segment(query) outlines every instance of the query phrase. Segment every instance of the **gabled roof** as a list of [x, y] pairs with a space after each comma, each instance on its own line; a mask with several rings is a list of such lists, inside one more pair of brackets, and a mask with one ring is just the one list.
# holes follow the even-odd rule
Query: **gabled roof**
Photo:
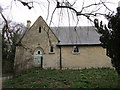
[[99, 36], [99, 34], [95, 31], [95, 27], [91, 26], [87, 26], [83, 27], [78, 27], [77, 26], [76, 31], [74, 27], [57, 27], [59, 28], [55, 27], [51, 27], [51, 28], [60, 41], [58, 45], [100, 45]]
[[51, 29], [47, 24], [44, 19], [40, 16], [36, 19], [36, 20], [31, 27], [27, 28], [29, 27], [26, 27], [25, 30], [20, 38], [19, 42], [17, 43], [19, 44], [25, 36], [35, 25], [36, 23], [37, 25], [40, 24], [41, 21], [43, 26], [44, 24], [47, 28], [48, 26], [49, 31], [50, 29], [51, 31], [56, 38], [58, 41], [58, 39], [54, 33]]
[[[75, 27], [51, 27], [51, 30], [54, 35], [58, 41], [61, 41], [56, 45], [99, 45], [102, 43], [99, 41], [99, 37], [100, 35], [96, 32], [95, 27], [91, 26], [84, 26], [80, 27], [77, 27], [75, 30]], [[36, 23], [38, 22], [36, 21], [40, 22], [43, 21], [45, 23], [45, 27], [46, 25], [49, 29], [49, 27], [41, 16], [40, 16], [35, 22], [29, 29], [30, 30], [26, 30], [26, 31], [23, 35], [21, 39], [26, 35], [24, 34], [27, 34], [35, 24]]]

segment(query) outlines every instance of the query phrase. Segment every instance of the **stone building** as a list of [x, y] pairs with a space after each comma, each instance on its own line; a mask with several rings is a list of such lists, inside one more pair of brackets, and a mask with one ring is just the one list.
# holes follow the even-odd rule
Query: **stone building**
[[44, 68], [45, 69], [49, 68], [58, 69], [66, 69], [64, 68], [73, 69], [77, 69], [88, 68], [95, 67], [93, 68], [100, 67], [112, 67], [110, 60], [111, 59], [107, 57], [105, 51], [101, 46], [99, 39], [99, 36], [95, 30], [95, 28], [93, 27], [76, 27], [78, 28], [70, 27], [58, 27], [60, 28], [52, 27], [50, 28], [46, 23], [41, 16], [40, 16], [31, 27], [27, 31], [21, 41], [19, 45], [17, 46], [16, 51], [15, 61], [14, 65], [15, 73], [19, 74], [20, 73], [28, 70], [34, 67]]

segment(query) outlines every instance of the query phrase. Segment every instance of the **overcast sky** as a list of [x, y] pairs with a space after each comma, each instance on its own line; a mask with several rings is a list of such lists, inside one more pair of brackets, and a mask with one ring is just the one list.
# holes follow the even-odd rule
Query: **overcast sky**
[[[47, 20], [48, 10], [48, 4], [47, 0], [22, 0], [28, 2], [32, 1], [36, 1], [33, 3], [34, 9], [33, 7], [30, 11], [28, 8], [29, 7], [24, 6], [19, 2], [16, 0], [0, 0], [0, 5], [3, 9], [3, 13], [7, 19], [17, 22], [20, 22], [26, 24], [27, 19], [28, 20], [31, 20], [32, 23], [34, 23], [36, 19], [40, 16], [42, 16], [44, 19], [48, 24], [48, 25], [50, 24], [51, 16], [53, 11], [56, 6], [56, 2], [55, 1], [57, 0], [49, 0], [50, 2], [49, 12], [49, 16]], [[78, 27], [79, 25], [84, 26], [91, 25], [89, 21], [84, 17], [76, 17], [74, 12], [69, 10], [67, 12], [67, 9], [63, 9], [61, 12], [61, 9], [57, 9], [54, 14], [52, 20], [51, 26], [69, 26], [67, 25], [75, 26], [77, 23], [78, 18], [79, 20], [79, 22]], [[77, 2], [73, 7], [78, 11], [82, 10], [81, 9], [82, 4], [83, 5], [82, 1], [85, 1], [84, 6], [87, 5], [88, 5], [95, 2], [97, 3], [100, 0], [77, 0], [78, 1]], [[118, 1], [120, 0], [106, 0], [106, 2], [113, 2], [111, 3], [106, 3], [106, 4], [108, 7], [109, 8], [113, 11], [115, 11], [118, 5]], [[92, 7], [91, 8], [84, 10], [87, 12], [91, 12], [89, 11], [94, 10], [100, 7]], [[101, 8], [100, 12], [103, 13], [108, 13], [103, 6], [100, 6]], [[75, 0], [68, 0], [71, 4], [74, 3]], [[100, 18], [102, 20], [105, 18], [103, 17], [97, 17]], [[62, 0], [58, 0], [59, 2], [64, 1]], [[69, 15], [68, 13], [69, 11]], [[70, 16], [70, 20], [69, 18]]]

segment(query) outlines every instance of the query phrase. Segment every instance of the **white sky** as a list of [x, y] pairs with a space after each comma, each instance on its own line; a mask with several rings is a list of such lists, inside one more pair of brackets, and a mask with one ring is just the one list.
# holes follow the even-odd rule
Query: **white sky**
[[[45, 21], [47, 21], [48, 25], [49, 25], [51, 18], [52, 13], [54, 9], [56, 6], [55, 0], [49, 0], [50, 2], [49, 15], [48, 20], [45, 19], [47, 19], [48, 10], [47, 7], [48, 9], [48, 4], [47, 0], [22, 0], [25, 1], [35, 1], [34, 6], [35, 7], [30, 10], [27, 8], [29, 7], [23, 6], [20, 2], [13, 0], [0, 0], [0, 6], [4, 9], [3, 12], [3, 13], [7, 19], [17, 22], [20, 22], [26, 24], [27, 19], [28, 20], [31, 20], [32, 23], [34, 23], [36, 19], [40, 16], [42, 16], [43, 17]], [[60, 13], [61, 9], [57, 9], [55, 12], [53, 17], [52, 20], [53, 24], [52, 22], [51, 26], [69, 26], [67, 25], [75, 26], [77, 22], [77, 18], [76, 15], [69, 10], [69, 14], [67, 13], [67, 9], [63, 9], [61, 15]], [[88, 5], [94, 2], [100, 1], [98, 0], [77, 0], [77, 2], [73, 7], [78, 11], [82, 10], [81, 9], [82, 4], [83, 5], [82, 1], [85, 1], [84, 5]], [[115, 11], [118, 5], [118, 1], [120, 0], [107, 0], [105, 1], [111, 2], [113, 3], [108, 3], [106, 4], [108, 7], [109, 8], [113, 11]], [[84, 26], [91, 25], [91, 24], [88, 20], [87, 21], [85, 17], [79, 17], [79, 22], [78, 26], [81, 25], [79, 26]], [[100, 12], [103, 13], [109, 13], [102, 7], [104, 6], [99, 6], [101, 7]], [[89, 9], [86, 9], [86, 12], [91, 12], [89, 11], [94, 10], [98, 8], [99, 7], [93, 7]], [[67, 0], [72, 4], [74, 0]], [[97, 17], [102, 20], [105, 18], [103, 17]], [[68, 17], [73, 17], [69, 19]], [[62, 0], [57, 0], [60, 1], [64, 1]], [[106, 22], [105, 19], [104, 21]]]

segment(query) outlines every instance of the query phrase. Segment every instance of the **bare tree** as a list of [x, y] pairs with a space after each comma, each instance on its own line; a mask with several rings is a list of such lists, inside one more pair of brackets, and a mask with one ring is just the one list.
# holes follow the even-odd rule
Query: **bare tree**
[[[4, 21], [3, 21], [2, 36], [2, 60], [3, 72], [12, 72], [14, 63], [15, 53], [17, 43], [20, 38], [21, 34], [22, 36], [24, 25], [23, 24], [19, 24], [15, 22], [9, 21], [8, 21], [2, 13], [1, 11], [0, 13], [1, 15]], [[4, 66], [9, 66], [9, 70], [8, 67], [6, 69]], [[9, 62], [9, 65], [6, 65], [6, 62]]]
[[[100, 2], [96, 3], [96, 2], [85, 6], [84, 3], [85, 3], [83, 0], [83, 4], [81, 10], [77, 11], [73, 6], [76, 2], [77, 0], [72, 4], [69, 4], [71, 3], [67, 0], [64, 1], [66, 2], [61, 2], [64, 4], [62, 4], [58, 1], [57, 0], [57, 4], [56, 8], [67, 8], [74, 11], [75, 14], [76, 12], [76, 16], [83, 16], [87, 18], [88, 19], [93, 22], [93, 20], [91, 20], [91, 17], [94, 17], [92, 16], [96, 17], [98, 15], [107, 15], [104, 13], [99, 12], [100, 8], [101, 10], [101, 4], [103, 8], [103, 6], [104, 6], [106, 10], [110, 11], [111, 12], [113, 11], [109, 9], [106, 5], [106, 3], [110, 3], [111, 2], [107, 2], [100, 0]], [[92, 10], [89, 9], [92, 7], [93, 7], [94, 6], [98, 9]], [[91, 11], [89, 12], [85, 12], [86, 9], [90, 10]]]

